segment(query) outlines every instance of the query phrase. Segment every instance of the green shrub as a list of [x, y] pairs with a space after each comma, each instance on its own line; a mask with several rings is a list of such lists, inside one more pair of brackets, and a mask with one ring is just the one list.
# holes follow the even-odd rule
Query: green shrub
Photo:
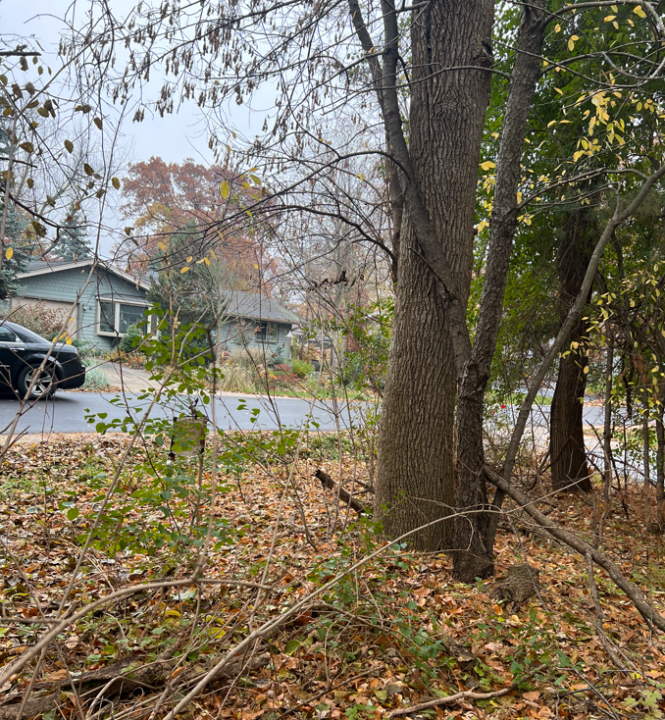
[[119, 348], [122, 352], [129, 353], [134, 352], [143, 339], [143, 335], [135, 323], [128, 327], [127, 333], [120, 339]]
[[295, 359], [292, 362], [292, 366], [293, 372], [298, 378], [303, 379], [305, 378], [313, 372], [313, 366], [308, 362]]

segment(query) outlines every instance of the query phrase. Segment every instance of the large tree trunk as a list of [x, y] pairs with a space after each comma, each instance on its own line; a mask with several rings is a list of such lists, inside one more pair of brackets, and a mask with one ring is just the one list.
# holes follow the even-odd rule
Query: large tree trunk
[[[583, 402], [586, 386], [586, 370], [588, 362], [584, 350], [580, 344], [586, 333], [585, 321], [580, 320], [570, 333], [566, 350], [559, 363], [559, 371], [551, 408], [550, 429], [550, 457], [552, 464], [552, 487], [556, 490], [578, 487], [586, 492], [591, 490], [584, 438], [583, 415]], [[592, 249], [596, 228], [594, 218], [588, 210], [580, 210], [565, 223], [562, 239], [559, 246], [557, 262], [561, 289], [561, 319], [562, 325], [582, 286]]]
[[[485, 111], [489, 100], [490, 73], [481, 68], [492, 65], [486, 48], [491, 39], [493, 0], [435, 0], [415, 11], [411, 28], [413, 69], [408, 151], [410, 168], [401, 161], [394, 123], [397, 106], [385, 104], [383, 110], [390, 141], [400, 162], [404, 204], [395, 317], [380, 432], [376, 509], [383, 513], [384, 529], [394, 538], [450, 515], [454, 504], [454, 414], [456, 398], [456, 381], [466, 327], [462, 325], [471, 281], [476, 184]], [[415, 548], [432, 551], [448, 544], [451, 528], [441, 522], [416, 532], [410, 538]], [[459, 67], [479, 68], [445, 72], [440, 69]]]
[[[583, 405], [581, 401], [584, 397], [587, 376], [584, 372], [588, 361], [583, 351], [571, 350], [569, 355], [560, 359], [559, 371], [551, 408], [550, 448], [552, 465], [552, 487], [556, 490], [578, 487], [586, 492], [591, 490], [584, 440], [583, 415]], [[584, 326], [581, 321], [569, 336], [569, 343], [580, 342], [584, 333]]]

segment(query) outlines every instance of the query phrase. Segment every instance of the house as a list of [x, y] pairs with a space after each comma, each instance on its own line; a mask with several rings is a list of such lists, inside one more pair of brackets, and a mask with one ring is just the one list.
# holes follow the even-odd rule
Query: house
[[260, 294], [242, 291], [229, 291], [223, 293], [224, 302], [222, 311], [220, 336], [219, 341], [222, 349], [231, 350], [237, 347], [259, 348], [271, 353], [281, 353], [285, 362], [291, 358], [291, 339], [297, 332], [302, 320], [297, 315], [276, 301]]
[[[126, 334], [130, 325], [140, 322], [150, 304], [145, 297], [150, 283], [135, 278], [107, 262], [89, 259], [76, 262], [64, 261], [38, 261], [30, 263], [24, 272], [17, 274], [19, 289], [15, 296], [8, 300], [9, 310], [39, 304], [49, 309], [62, 311], [64, 320], [75, 302], [76, 304], [69, 326], [69, 334], [74, 338], [89, 342], [100, 350], [109, 350], [117, 346], [119, 339]], [[230, 350], [236, 347], [264, 348], [272, 354], [280, 348], [285, 361], [289, 359], [292, 333], [300, 323], [300, 318], [282, 305], [260, 294], [231, 290], [225, 291], [220, 338], [222, 348]]]
[[68, 261], [37, 261], [29, 263], [25, 271], [16, 275], [19, 288], [15, 296], [9, 299], [10, 310], [38, 304], [52, 310], [62, 311], [64, 320], [75, 303], [71, 319], [68, 325], [68, 332], [75, 339], [89, 342], [101, 350], [110, 350], [118, 344], [120, 338], [125, 335], [129, 326], [140, 321], [150, 304], [145, 297], [150, 284], [133, 277], [107, 262], [89, 259], [76, 262]]

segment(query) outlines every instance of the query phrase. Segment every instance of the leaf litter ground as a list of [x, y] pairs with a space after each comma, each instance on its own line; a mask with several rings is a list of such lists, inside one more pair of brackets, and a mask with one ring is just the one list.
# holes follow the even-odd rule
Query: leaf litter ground
[[[409, 707], [463, 691], [490, 693], [512, 687], [509, 693], [483, 700], [464, 697], [454, 703], [412, 712], [410, 717], [583, 718], [661, 718], [665, 709], [665, 637], [650, 631], [626, 597], [600, 572], [594, 573], [603, 614], [601, 622], [589, 589], [587, 562], [553, 543], [518, 512], [502, 521], [497, 543], [497, 576], [526, 561], [539, 570], [540, 594], [517, 609], [492, 600], [492, 580], [468, 586], [452, 582], [449, 558], [442, 554], [410, 554], [407, 548], [385, 547], [385, 553], [339, 579], [333, 590], [313, 600], [309, 607], [258, 643], [241, 674], [213, 681], [179, 716], [275, 720], [280, 717], [366, 719], [385, 717]], [[240, 449], [221, 469], [215, 515], [218, 539], [206, 562], [203, 585], [140, 592], [105, 605], [70, 626], [49, 648], [35, 672], [35, 660], [1, 689], [0, 717], [7, 717], [34, 677], [33, 696], [60, 690], [60, 706], [45, 713], [46, 720], [69, 716], [145, 717], [162, 716], [221, 656], [265, 620], [278, 615], [382, 545], [377, 526], [338, 503], [312, 476], [320, 467], [369, 505], [361, 483], [370, 484], [370, 468], [334, 438], [308, 437], [296, 462], [268, 436], [247, 451], [247, 435], [227, 439]], [[1, 574], [0, 667], [6, 667], [34, 644], [54, 620], [85, 540], [128, 440], [118, 436], [60, 437], [46, 443], [24, 442], [13, 446], [0, 469]], [[168, 487], [145, 473], [152, 456], [165, 450], [146, 445], [131, 454], [63, 610], [67, 615], [125, 586], [189, 577], [202, 540], [191, 528], [209, 521], [202, 497], [195, 498], [198, 458], [176, 458], [178, 477], [192, 479], [187, 491], [156, 497], [145, 489]], [[642, 498], [636, 491], [624, 497], [628, 517], [617, 501], [605, 526], [603, 548], [640, 587], [661, 613], [665, 588], [662, 538], [646, 534]], [[168, 657], [168, 673], [125, 692], [110, 693], [105, 705], [89, 708], [99, 689], [78, 698], [83, 680], [117, 667], [127, 677], [147, 678], [139, 670]], [[545, 499], [541, 506], [559, 523], [593, 541], [593, 510], [583, 498], [569, 495]], [[222, 578], [268, 585], [270, 590], [224, 585]], [[211, 474], [208, 457], [202, 475], [203, 496]], [[608, 642], [625, 671], [620, 671], [604, 649]]]

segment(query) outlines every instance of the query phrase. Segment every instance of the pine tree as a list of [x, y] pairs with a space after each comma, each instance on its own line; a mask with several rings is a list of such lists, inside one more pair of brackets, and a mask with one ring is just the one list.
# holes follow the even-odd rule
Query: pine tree
[[[30, 253], [24, 242], [24, 236], [27, 223], [20, 213], [16, 209], [15, 205], [10, 201], [7, 208], [4, 237], [0, 246], [0, 251], [2, 255], [2, 266], [0, 272], [0, 300], [4, 299], [17, 289], [16, 274], [24, 270], [30, 258]], [[9, 138], [4, 128], [0, 125], [0, 158], [5, 159], [9, 157]], [[0, 175], [0, 224], [4, 215], [5, 205], [5, 181]]]
[[89, 243], [86, 237], [86, 231], [82, 214], [77, 204], [70, 206], [68, 214], [60, 230], [58, 243], [55, 249], [55, 253], [63, 260], [75, 262], [91, 257], [92, 252]]

